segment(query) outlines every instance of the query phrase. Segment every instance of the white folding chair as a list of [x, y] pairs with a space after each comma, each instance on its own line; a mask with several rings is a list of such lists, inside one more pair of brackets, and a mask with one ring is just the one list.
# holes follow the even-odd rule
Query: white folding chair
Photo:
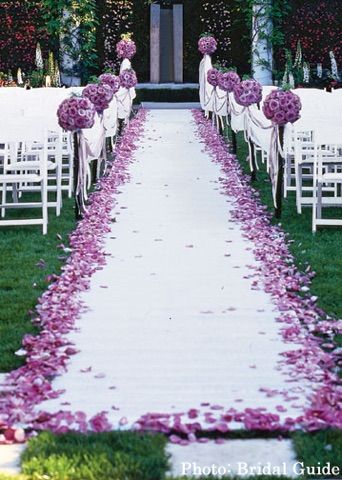
[[[291, 182], [293, 165], [294, 167], [294, 173], [296, 198], [297, 213], [301, 214], [303, 206], [312, 204], [312, 195], [305, 195], [305, 193], [312, 193], [312, 188], [311, 184], [313, 176], [312, 175], [312, 170], [314, 159], [314, 147], [312, 137], [312, 133], [311, 129], [305, 130], [302, 127], [293, 131], [294, 155], [293, 160], [294, 164], [292, 164], [291, 159], [288, 157], [289, 164], [285, 167], [290, 177], [286, 179], [287, 183]], [[290, 186], [288, 185], [287, 189], [289, 190]]]
[[[46, 126], [47, 136], [47, 159], [48, 181], [48, 192], [54, 192], [56, 196], [55, 200], [48, 199], [48, 208], [54, 207], [56, 210], [56, 216], [60, 215], [62, 204], [62, 155], [63, 133], [57, 122], [56, 118], [48, 116], [26, 116], [22, 117], [22, 121], [34, 124], [40, 124]], [[40, 142], [23, 141], [20, 145], [20, 149], [17, 161], [11, 168], [24, 171], [27, 165], [30, 165], [32, 172], [32, 166], [29, 162], [35, 158], [36, 152], [43, 149], [44, 145]], [[39, 191], [39, 186], [26, 183], [20, 185], [19, 192], [30, 192]]]
[[[48, 159], [48, 135], [46, 129], [43, 124], [32, 123], [18, 118], [15, 122], [1, 120], [0, 125], [0, 144], [3, 145], [2, 157], [3, 161], [0, 173], [0, 183], [2, 194], [0, 207], [1, 211], [1, 216], [0, 225], [6, 226], [17, 225], [42, 225], [43, 234], [47, 234], [48, 216], [48, 171], [47, 167]], [[20, 201], [17, 193], [18, 187], [23, 184], [31, 184], [40, 186], [41, 202], [25, 201]], [[22, 209], [23, 208], [37, 208], [41, 208], [42, 214], [40, 218], [22, 219], [5, 219], [7, 209], [12, 208]], [[43, 147], [31, 153], [28, 161], [25, 153], [22, 150], [22, 146], [26, 143], [32, 144], [37, 141]], [[7, 202], [7, 198], [10, 188], [10, 186], [14, 197], [12, 202]]]
[[[297, 213], [302, 214], [302, 207], [312, 206], [313, 202], [314, 176], [314, 164], [316, 156], [314, 136], [314, 132], [326, 129], [320, 124], [309, 130], [304, 131], [302, 126], [299, 130], [294, 130], [294, 172], [296, 196], [296, 201]], [[336, 185], [326, 182], [323, 186], [324, 192], [329, 194], [324, 196], [324, 203], [329, 204], [329, 203], [333, 204], [335, 197], [339, 201], [336, 195]], [[292, 170], [290, 174], [292, 176]]]
[[[324, 206], [335, 207], [339, 207], [341, 213], [342, 201], [342, 127], [337, 127], [331, 126], [327, 128], [316, 129], [314, 133], [314, 154], [313, 189], [312, 229], [315, 233], [318, 226], [324, 226], [328, 225], [337, 226], [342, 226], [342, 216], [339, 218], [322, 218], [322, 211]], [[333, 192], [327, 195], [324, 186], [329, 185]]]

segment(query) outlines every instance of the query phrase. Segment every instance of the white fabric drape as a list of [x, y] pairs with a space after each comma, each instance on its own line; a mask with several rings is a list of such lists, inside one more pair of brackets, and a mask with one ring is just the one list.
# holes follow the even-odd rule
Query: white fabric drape
[[[133, 102], [136, 97], [136, 93], [135, 88], [128, 89], [120, 87], [120, 88], [116, 95], [117, 103], [117, 110], [119, 119], [127, 121], [131, 112]], [[120, 69], [120, 73], [127, 69], [131, 69], [132, 67], [130, 60], [124, 59], [121, 64]]]
[[210, 55], [204, 55], [199, 68], [199, 74], [200, 96], [200, 101], [202, 109], [206, 111], [206, 112], [213, 111], [214, 99], [213, 95], [214, 89], [207, 81], [207, 75], [208, 71], [212, 68], [212, 61]]

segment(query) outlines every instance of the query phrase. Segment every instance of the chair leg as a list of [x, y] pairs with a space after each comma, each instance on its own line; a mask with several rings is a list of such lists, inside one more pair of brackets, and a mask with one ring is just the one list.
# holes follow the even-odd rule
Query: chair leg
[[72, 198], [74, 185], [74, 172], [73, 161], [73, 157], [70, 153], [69, 158], [69, 173], [68, 198]]
[[13, 184], [12, 187], [12, 195], [13, 201], [14, 203], [18, 203], [18, 186], [17, 184]]
[[56, 216], [60, 216], [62, 204], [62, 168], [61, 164], [58, 164], [56, 168]]
[[[2, 204], [5, 204], [7, 200], [7, 185], [8, 184], [4, 183], [2, 189]], [[1, 207], [1, 217], [4, 218], [6, 213], [6, 210], [4, 206], [2, 209]]]
[[48, 190], [47, 179], [45, 176], [42, 181], [42, 208], [43, 228], [43, 234], [45, 235], [47, 234], [48, 216]]
[[316, 217], [317, 219], [321, 219], [322, 217], [322, 184], [320, 181], [317, 186], [317, 210]]
[[288, 187], [292, 186], [291, 185], [291, 162], [289, 156], [286, 156], [286, 160], [285, 173], [286, 176], [284, 184], [284, 198], [287, 198], [288, 191]]
[[296, 164], [295, 167], [295, 171], [296, 171], [295, 175], [296, 179], [296, 199], [297, 213], [300, 214], [302, 213], [302, 205], [301, 201], [302, 191], [302, 180], [301, 169], [301, 165]]
[[313, 188], [313, 192], [312, 211], [312, 232], [315, 233], [317, 229], [316, 221], [317, 211], [317, 185], [314, 179]]

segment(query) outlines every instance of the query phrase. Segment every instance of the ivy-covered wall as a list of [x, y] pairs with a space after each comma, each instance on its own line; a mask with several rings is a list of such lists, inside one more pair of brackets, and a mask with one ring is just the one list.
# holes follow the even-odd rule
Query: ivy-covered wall
[[11, 1], [0, 1], [0, 71], [7, 73], [10, 69], [14, 75], [19, 67], [24, 71], [29, 71], [34, 69], [36, 44], [40, 41], [43, 52], [47, 54], [48, 46], [48, 36], [41, 13], [41, 3], [38, 1]]

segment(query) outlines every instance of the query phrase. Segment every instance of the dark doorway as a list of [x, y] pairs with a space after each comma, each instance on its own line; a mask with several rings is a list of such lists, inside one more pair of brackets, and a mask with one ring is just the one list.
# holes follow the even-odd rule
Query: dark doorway
[[163, 83], [174, 82], [174, 49], [173, 16], [173, 10], [170, 8], [161, 8], [160, 15], [160, 82]]

